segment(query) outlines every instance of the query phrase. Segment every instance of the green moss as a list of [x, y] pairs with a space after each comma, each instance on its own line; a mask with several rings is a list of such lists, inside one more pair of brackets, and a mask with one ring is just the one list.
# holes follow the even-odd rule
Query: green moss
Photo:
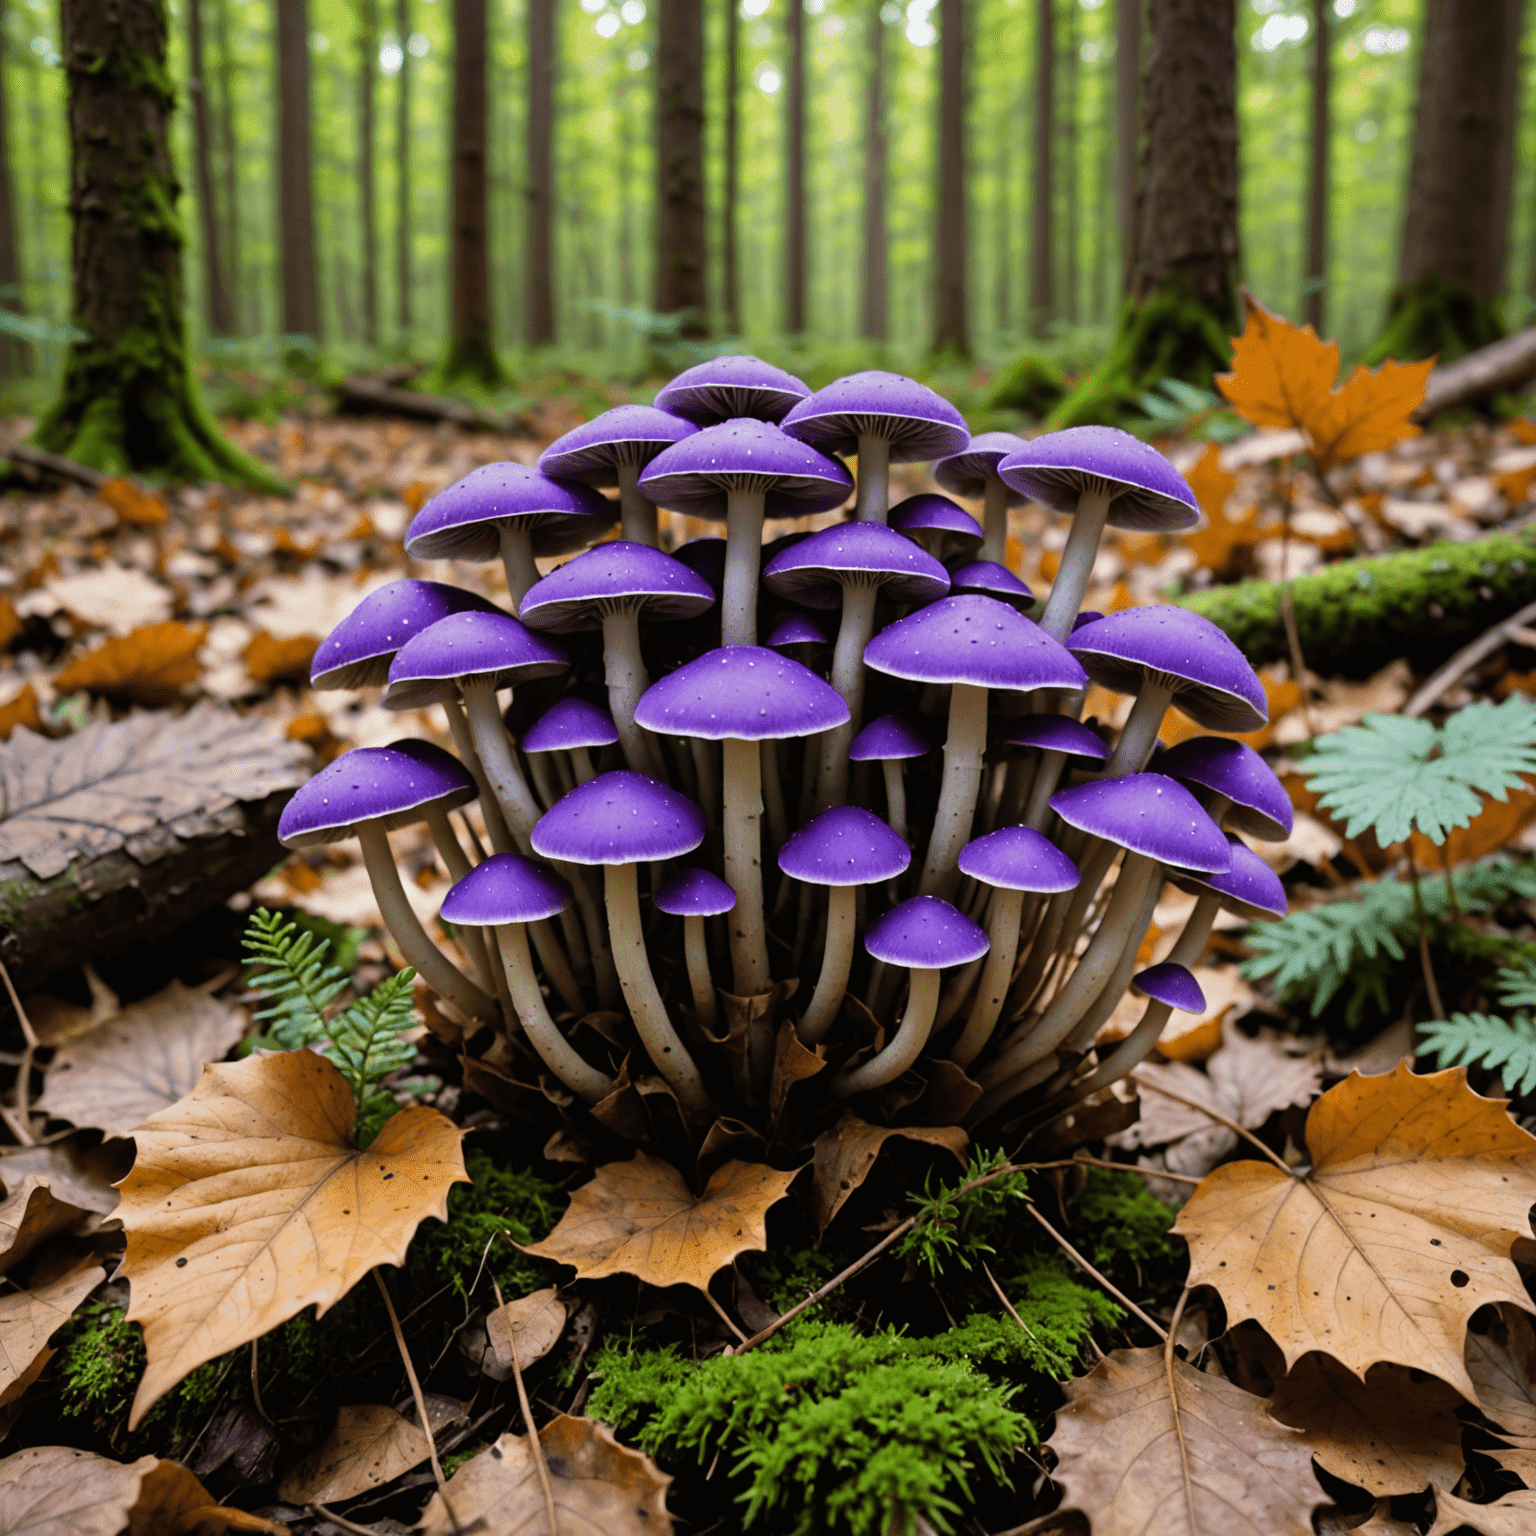
[[1436, 355], [1443, 363], [1501, 338], [1505, 332], [1497, 303], [1477, 296], [1468, 287], [1433, 275], [1400, 285], [1389, 298], [1386, 329], [1366, 360], [1374, 366], [1388, 358], [1414, 360]]
[[1028, 1332], [1021, 1336], [1017, 1323], [987, 1314], [976, 1314], [968, 1327], [984, 1321], [1006, 1331], [1018, 1354], [1035, 1370], [1060, 1382], [1080, 1371], [1084, 1347], [1096, 1330], [1114, 1327], [1125, 1315], [1118, 1305], [1082, 1279], [1065, 1258], [1055, 1254], [1029, 1253], [1012, 1265], [1002, 1264], [999, 1280]]
[[466, 335], [453, 339], [428, 384], [429, 389], [468, 385], [481, 390], [493, 390], [506, 387], [511, 381], [501, 364], [488, 329], [479, 328]]
[[[781, 1315], [819, 1289], [838, 1272], [839, 1266], [826, 1252], [808, 1249], [750, 1252], [737, 1259], [738, 1266], [758, 1297]], [[841, 1309], [851, 1305], [840, 1292], [833, 1292], [819, 1305], [818, 1318], [837, 1321]]]
[[1060, 403], [1067, 393], [1066, 380], [1059, 366], [1051, 360], [1034, 353], [1025, 353], [999, 373], [983, 400], [983, 408], [991, 410], [1018, 410], [1038, 419], [1043, 418]]
[[1083, 1235], [1077, 1245], [1098, 1269], [1112, 1270], [1125, 1265], [1181, 1266], [1185, 1251], [1183, 1244], [1168, 1236], [1177, 1212], [1150, 1192], [1145, 1178], [1137, 1174], [1121, 1174], [1095, 1168], [1090, 1170], [1085, 1190], [1069, 1202], [1073, 1233]]

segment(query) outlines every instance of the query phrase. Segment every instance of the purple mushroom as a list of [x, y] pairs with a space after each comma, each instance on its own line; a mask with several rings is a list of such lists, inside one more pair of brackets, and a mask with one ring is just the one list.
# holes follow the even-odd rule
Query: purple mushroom
[[771, 648], [789, 653], [802, 649], [807, 652], [832, 646], [836, 632], [833, 624], [821, 615], [792, 610], [782, 615], [775, 623], [765, 643]]
[[926, 461], [960, 451], [970, 439], [961, 412], [934, 391], [901, 375], [871, 369], [840, 378], [793, 407], [782, 423], [787, 433], [826, 452], [845, 455], [853, 451], [858, 457], [856, 520], [886, 522], [890, 463]]
[[319, 644], [311, 667], [310, 684], [316, 691], [384, 686], [391, 660], [403, 644], [440, 619], [464, 610], [498, 611], [493, 603], [472, 592], [444, 583], [404, 578], [370, 592]]
[[871, 924], [865, 935], [865, 948], [877, 961], [910, 969], [910, 984], [906, 1007], [897, 1033], [883, 1049], [861, 1065], [843, 1070], [831, 1083], [831, 1093], [844, 1098], [893, 1082], [917, 1059], [930, 1036], [937, 1010], [942, 969], [975, 961], [987, 953], [988, 941], [982, 928], [940, 897], [920, 895], [892, 908]]
[[1234, 833], [1227, 835], [1232, 861], [1229, 871], [1202, 875], [1174, 872], [1170, 879], [1178, 888], [1196, 896], [1197, 902], [1167, 958], [1192, 966], [1203, 953], [1218, 912], [1224, 908], [1251, 922], [1284, 917], [1288, 906], [1285, 889], [1278, 875]]
[[866, 647], [865, 662], [877, 670], [914, 681], [952, 685], [939, 804], [922, 875], [922, 894], [952, 893], [958, 878], [958, 853], [969, 838], [979, 790], [986, 739], [988, 690], [1078, 689], [1087, 681], [1076, 660], [1028, 619], [995, 599], [973, 595], [945, 598], [888, 626]]
[[653, 895], [653, 904], [659, 911], [684, 919], [685, 958], [694, 1005], [695, 1020], [703, 1030], [711, 1032], [715, 1029], [716, 1000], [709, 960], [704, 918], [728, 913], [735, 906], [735, 892], [719, 877], [702, 868], [689, 868], [670, 878]]
[[794, 404], [810, 395], [809, 387], [793, 375], [749, 355], [724, 355], [693, 366], [676, 376], [656, 394], [654, 406], [705, 427], [736, 418], [754, 418], [777, 424]]
[[879, 761], [882, 765], [886, 795], [887, 821], [893, 832], [905, 842], [907, 838], [906, 802], [903, 763], [907, 760], [925, 755], [932, 750], [932, 743], [919, 731], [898, 715], [884, 715], [864, 726], [849, 746], [849, 761]]
[[1015, 781], [1021, 792], [1027, 787], [1028, 800], [1023, 805], [1020, 820], [1027, 826], [1042, 831], [1049, 812], [1049, 798], [1056, 790], [1062, 769], [1069, 760], [1086, 765], [1103, 764], [1111, 751], [1099, 735], [1088, 726], [1063, 715], [1037, 714], [1026, 717], [1011, 728], [1004, 738], [1004, 746], [1016, 748], [1034, 748], [1039, 752], [1032, 780], [1020, 771]]
[[1133, 983], [1149, 1000], [1141, 1018], [1130, 1032], [1087, 1078], [1073, 1087], [1071, 1098], [1078, 1101], [1127, 1076], [1153, 1050], [1173, 1010], [1198, 1014], [1205, 1012], [1207, 1003], [1197, 978], [1182, 964], [1166, 960], [1132, 977]]
[[797, 1025], [800, 1040], [812, 1046], [824, 1037], [841, 1010], [853, 957], [856, 932], [856, 893], [861, 886], [894, 879], [910, 865], [911, 849], [885, 823], [868, 811], [855, 806], [839, 806], [822, 812], [789, 838], [777, 855], [780, 869], [791, 878], [830, 889], [826, 940], [816, 990]]
[[980, 434], [972, 438], [966, 448], [935, 463], [931, 471], [936, 484], [957, 495], [984, 501], [984, 540], [979, 559], [1001, 563], [1005, 558], [1008, 507], [1024, 503], [1028, 498], [1000, 477], [998, 467], [1002, 460], [1027, 447], [1026, 441], [1014, 434], [999, 431]]
[[569, 696], [558, 701], [522, 734], [520, 744], [525, 754], [559, 752], [568, 755], [575, 784], [584, 783], [596, 775], [589, 753], [591, 748], [611, 745], [619, 742], [619, 733], [612, 717], [606, 709], [583, 698]]
[[995, 561], [979, 559], [956, 564], [949, 572], [952, 591], [958, 593], [978, 593], [994, 597], [1024, 612], [1034, 606], [1035, 598], [1029, 587], [1005, 566]]
[[933, 493], [919, 493], [906, 498], [889, 509], [887, 520], [889, 526], [915, 541], [941, 561], [956, 555], [974, 559], [983, 542], [983, 528], [969, 513], [947, 497]]
[[1157, 770], [1206, 792], [1201, 798], [1213, 820], [1264, 841], [1285, 841], [1293, 829], [1293, 808], [1286, 790], [1264, 759], [1247, 744], [1226, 738], [1194, 737], [1175, 745], [1159, 757]]
[[1040, 624], [1054, 639], [1065, 640], [1087, 587], [1105, 524], [1139, 531], [1175, 531], [1194, 526], [1200, 514], [1193, 492], [1164, 456], [1122, 430], [1102, 426], [1082, 426], [1037, 437], [1001, 461], [996, 470], [1004, 483], [1054, 510], [1074, 513], [1072, 526]]
[[560, 436], [541, 453], [537, 467], [546, 475], [597, 487], [619, 487], [623, 539], [655, 547], [658, 543], [657, 508], [638, 491], [639, 472], [663, 450], [697, 430], [691, 422], [652, 407], [631, 404], [618, 406]]
[[426, 503], [411, 521], [405, 540], [406, 553], [417, 559], [502, 560], [514, 613], [525, 591], [539, 578], [534, 557], [571, 553], [596, 539], [614, 520], [614, 506], [598, 493], [579, 483], [561, 483], [514, 461], [481, 465]]

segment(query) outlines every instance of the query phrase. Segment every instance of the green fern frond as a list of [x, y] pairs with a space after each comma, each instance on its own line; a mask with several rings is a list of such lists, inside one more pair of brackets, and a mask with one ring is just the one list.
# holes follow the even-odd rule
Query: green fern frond
[[1536, 1089], [1536, 1021], [1526, 1014], [1516, 1014], [1509, 1020], [1481, 1013], [1454, 1014], [1449, 1019], [1419, 1025], [1422, 1049], [1435, 1056], [1441, 1068], [1457, 1065], [1481, 1065], [1491, 1070], [1499, 1069], [1505, 1090], [1515, 1096], [1526, 1096]]
[[331, 945], [263, 907], [252, 915], [241, 942], [251, 973], [247, 976], [250, 989], [262, 993], [270, 1002], [255, 1014], [256, 1021], [267, 1025], [268, 1042], [282, 1049], [299, 1049], [313, 1044], [327, 1034], [326, 1013], [350, 982], [339, 966], [325, 964]]
[[1536, 960], [1523, 956], [1516, 959], [1514, 963], [1499, 970], [1492, 989], [1507, 1008], [1536, 1007]]

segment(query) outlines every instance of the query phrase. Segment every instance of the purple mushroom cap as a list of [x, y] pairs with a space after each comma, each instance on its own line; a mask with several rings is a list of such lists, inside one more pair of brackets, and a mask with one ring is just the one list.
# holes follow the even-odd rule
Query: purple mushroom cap
[[1000, 478], [1014, 489], [1056, 511], [1074, 511], [1083, 492], [1105, 487], [1114, 494], [1107, 513], [1109, 525], [1135, 531], [1166, 532], [1192, 527], [1199, 519], [1199, 505], [1188, 485], [1164, 456], [1121, 429], [1104, 426], [1079, 426], [1037, 437], [1006, 457], [997, 468]]
[[386, 831], [422, 820], [434, 804], [449, 810], [476, 798], [474, 779], [456, 758], [427, 742], [408, 740], [383, 748], [357, 748], [342, 755], [303, 784], [284, 808], [278, 828], [278, 839], [287, 847], [308, 847], [349, 838], [363, 822], [380, 823]]
[[415, 708], [456, 696], [458, 679], [491, 677], [498, 689], [557, 674], [571, 665], [563, 647], [504, 613], [468, 611], [443, 618], [402, 647], [391, 664], [384, 706], [394, 709]]
[[[1027, 447], [1026, 440], [1012, 433], [997, 431], [974, 436], [966, 448], [936, 462], [931, 471], [935, 483], [955, 494], [975, 499], [984, 496], [989, 480], [996, 476], [1000, 461]], [[1029, 498], [1009, 485], [1008, 505], [1020, 505]]]
[[632, 404], [615, 407], [557, 438], [538, 456], [538, 469], [548, 476], [559, 477], [597, 487], [618, 485], [620, 466], [643, 466], [669, 445], [697, 431], [695, 424], [652, 407]]
[[673, 378], [655, 396], [655, 406], [704, 426], [735, 418], [749, 417], [777, 423], [794, 404], [810, 395], [810, 388], [797, 377], [749, 355], [726, 355], [692, 366]]
[[1028, 716], [1011, 726], [1004, 739], [1005, 746], [1064, 752], [1081, 762], [1098, 763], [1106, 761], [1110, 754], [1110, 748], [1097, 733], [1087, 726], [1066, 716], [1041, 714]]
[[1268, 699], [1255, 671], [1232, 640], [1211, 621], [1187, 609], [1171, 606], [1151, 606], [1121, 610], [1077, 629], [1068, 637], [1067, 646], [1095, 682], [1122, 693], [1137, 693], [1148, 674], [1173, 688], [1177, 708], [1197, 723], [1211, 730], [1241, 732], [1257, 730], [1268, 721]]
[[791, 610], [778, 619], [766, 640], [768, 646], [776, 650], [802, 646], [828, 646], [835, 640], [835, 627], [819, 615]]
[[800, 663], [765, 647], [736, 645], [711, 650], [649, 686], [634, 710], [636, 723], [657, 734], [719, 740], [760, 740], [811, 735], [849, 721], [848, 706], [831, 686]]
[[536, 824], [530, 838], [535, 851], [544, 857], [585, 865], [624, 864], [673, 858], [690, 852], [702, 843], [706, 830], [705, 815], [693, 801], [659, 781], [630, 770], [617, 770], [594, 777], [563, 796]]
[[911, 862], [911, 848], [881, 818], [858, 806], [838, 806], [818, 814], [802, 828], [792, 833], [777, 854], [780, 869], [786, 874], [805, 883], [827, 886], [857, 886], [893, 879], [905, 871]]
[[640, 491], [654, 502], [681, 513], [722, 521], [726, 515], [728, 494], [732, 491], [765, 491], [765, 516], [792, 517], [833, 510], [844, 502], [853, 487], [853, 479], [843, 464], [788, 436], [777, 425], [749, 418], [737, 418], [706, 428], [667, 449], [649, 464], [639, 482]]
[[1184, 966], [1176, 963], [1164, 962], [1150, 967], [1132, 977], [1133, 984], [1149, 998], [1181, 1011], [1197, 1014], [1204, 1013], [1207, 1005], [1202, 989], [1193, 974]]
[[1284, 887], [1278, 875], [1238, 837], [1229, 833], [1227, 837], [1232, 861], [1230, 870], [1198, 876], [1182, 873], [1172, 876], [1173, 883], [1191, 895], [1214, 894], [1222, 897], [1222, 906], [1252, 922], [1286, 915], [1288, 904]]
[[906, 498], [888, 510], [887, 526], [910, 536], [931, 532], [944, 534], [980, 545], [984, 538], [984, 530], [973, 516], [947, 497], [933, 493], [920, 493]]
[[439, 911], [446, 921], [465, 926], [486, 926], [534, 922], [558, 915], [572, 905], [574, 897], [568, 882], [557, 873], [513, 852], [487, 858], [451, 888]]
[[1175, 745], [1159, 758], [1158, 771], [1228, 798], [1232, 805], [1222, 819], [1233, 827], [1265, 841], [1283, 841], [1291, 835], [1294, 818], [1293, 807], [1281, 782], [1263, 758], [1245, 743], [1220, 737], [1194, 737]]
[[779, 597], [813, 606], [838, 606], [844, 586], [883, 587], [896, 602], [926, 604], [947, 594], [951, 578], [940, 563], [903, 535], [880, 523], [859, 521], [839, 524], [816, 532], [776, 554], [763, 571], [763, 583]]
[[1110, 779], [1102, 779], [1058, 791], [1049, 798], [1052, 809], [1070, 826], [1176, 868], [1206, 873], [1227, 871], [1233, 861], [1226, 839], [1189, 790], [1160, 773], [1143, 772]]
[[607, 709], [583, 698], [572, 696], [561, 699], [542, 714], [519, 738], [519, 744], [524, 752], [542, 752], [600, 747], [614, 744], [620, 739], [612, 717]]
[[582, 553], [534, 583], [518, 606], [521, 621], [534, 630], [563, 632], [601, 628], [605, 614], [623, 608], [640, 612], [657, 621], [693, 618], [714, 604], [717, 594], [707, 581], [684, 563], [647, 544], [621, 539], [600, 544]]
[[1035, 599], [1031, 589], [1005, 566], [997, 562], [984, 560], [973, 560], [954, 566], [949, 573], [952, 590], [957, 593], [982, 593], [1006, 602], [1022, 611], [1034, 605]]
[[715, 594], [719, 594], [723, 585], [727, 542], [724, 538], [705, 537], [685, 542], [674, 551], [673, 557], [693, 571], [707, 582]]
[[859, 437], [871, 436], [888, 440], [892, 462], [926, 461], [961, 451], [969, 441], [969, 432], [959, 411], [936, 392], [902, 375], [870, 369], [840, 378], [796, 405], [783, 420], [785, 432], [828, 453], [856, 452]]
[[369, 594], [330, 632], [317, 648], [311, 670], [311, 686], [317, 690], [381, 686], [386, 682], [390, 662], [402, 645], [442, 618], [464, 610], [496, 612], [496, 605], [472, 592], [450, 585], [425, 580], [405, 579], [389, 583]]
[[1094, 610], [1082, 610], [1074, 617], [1073, 632], [1087, 624], [1106, 617], [1103, 612]]
[[658, 910], [673, 916], [700, 917], [719, 915], [734, 909], [737, 895], [729, 884], [708, 870], [695, 867], [686, 869], [666, 880], [653, 896], [653, 903]]
[[1042, 833], [1024, 826], [1007, 826], [984, 835], [965, 845], [957, 859], [961, 872], [989, 886], [1036, 893], [1057, 893], [1077, 888], [1080, 880], [1079, 868]]
[[969, 963], [984, 956], [990, 947], [984, 930], [947, 901], [933, 896], [917, 896], [901, 903], [881, 915], [865, 932], [864, 946], [871, 956], [886, 963], [916, 969], [934, 969]]
[[500, 555], [499, 525], [518, 522], [529, 526], [535, 556], [566, 554], [592, 541], [616, 519], [618, 507], [592, 489], [577, 482], [557, 482], [537, 470], [511, 461], [482, 465], [427, 502], [412, 520], [405, 539], [407, 554], [419, 559], [492, 560]]
[[932, 743], [919, 730], [897, 715], [887, 714], [872, 721], [861, 729], [850, 744], [849, 757], [855, 761], [878, 761], [905, 760], [925, 755], [932, 750]]
[[1068, 651], [1009, 605], [980, 594], [947, 597], [892, 623], [873, 638], [864, 651], [865, 664], [879, 671], [916, 682], [960, 683], [1019, 690], [1043, 688], [1079, 689], [1087, 685], [1087, 676]]

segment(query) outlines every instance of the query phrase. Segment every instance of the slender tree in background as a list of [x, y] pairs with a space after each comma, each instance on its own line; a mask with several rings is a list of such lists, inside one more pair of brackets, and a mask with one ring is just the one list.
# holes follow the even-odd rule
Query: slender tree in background
[[1081, 286], [1079, 278], [1080, 228], [1080, 167], [1079, 163], [1080, 67], [1078, 29], [1079, 5], [1067, 5], [1061, 53], [1062, 95], [1060, 118], [1062, 127], [1063, 195], [1065, 214], [1063, 277], [1065, 319], [1075, 325], [1080, 317], [1079, 303]]
[[1506, 44], [1498, 58], [1497, 87], [1499, 94], [1499, 133], [1498, 158], [1494, 168], [1495, 202], [1491, 214], [1491, 290], [1500, 297], [1507, 291], [1509, 258], [1509, 233], [1518, 163], [1518, 144], [1521, 115], [1522, 40], [1525, 28], [1526, 0], [1510, 0], [1510, 14], [1507, 21]]
[[1116, 118], [1116, 185], [1121, 245], [1121, 285], [1128, 289], [1134, 237], [1140, 119], [1139, 106], [1141, 76], [1142, 26], [1145, 0], [1117, 0], [1115, 72]]
[[1309, 140], [1305, 244], [1303, 317], [1321, 335], [1323, 331], [1328, 258], [1332, 71], [1331, 56], [1331, 0], [1313, 0], [1311, 81], [1308, 136]]
[[1214, 371], [1230, 360], [1230, 335], [1237, 322], [1238, 219], [1235, 0], [1149, 0], [1149, 46], [1141, 89], [1141, 155], [1128, 296], [1109, 355], [1049, 417], [1054, 427], [1116, 419], [1136, 411], [1139, 398], [1168, 376], [1208, 386]]
[[[0, 25], [0, 306], [15, 313], [24, 312], [20, 294], [21, 272], [11, 154], [8, 92], [5, 88], [5, 29]], [[0, 333], [0, 377], [11, 379], [30, 369], [29, 348], [16, 338]], [[0, 12], [0, 23], [5, 19]]]
[[1387, 327], [1372, 356], [1418, 358], [1435, 353], [1447, 359], [1497, 338], [1503, 332], [1497, 306], [1504, 268], [1508, 194], [1513, 155], [1504, 148], [1513, 130], [1514, 91], [1502, 83], [1500, 60], [1519, 55], [1522, 0], [1426, 0], [1421, 44], [1419, 85], [1397, 285], [1389, 301]]
[[1053, 264], [1054, 226], [1054, 186], [1052, 159], [1054, 108], [1054, 0], [1036, 0], [1035, 51], [1030, 267], [1030, 328], [1035, 335], [1042, 335], [1054, 314]]
[[203, 20], [203, 0], [187, 0], [189, 67], [188, 91], [192, 121], [192, 147], [199, 218], [206, 320], [212, 335], [229, 336], [235, 329], [231, 290], [226, 275], [218, 211], [214, 193], [211, 134], [207, 99]]
[[410, 0], [396, 0], [396, 24], [400, 53], [400, 62], [396, 79], [396, 176], [397, 190], [395, 255], [397, 298], [397, 324], [403, 348], [409, 349], [413, 325], [412, 294], [413, 279], [411, 241], [411, 76], [411, 21]]
[[626, 67], [617, 90], [616, 113], [618, 128], [617, 161], [617, 177], [619, 201], [619, 232], [618, 255], [619, 294], [621, 304], [630, 305], [635, 301], [637, 285], [635, 272], [633, 130], [630, 100], [633, 93], [633, 76]]
[[361, 289], [363, 339], [369, 347], [377, 346], [378, 337], [378, 284], [375, 185], [375, 85], [379, 46], [377, 0], [358, 0], [358, 181], [359, 215], [362, 228], [361, 256], [362, 260]]
[[935, 242], [937, 252], [933, 347], [934, 354], [968, 358], [970, 354], [968, 306], [967, 159], [965, 138], [967, 109], [965, 0], [940, 0], [940, 87], [938, 177]]
[[276, 0], [277, 49], [279, 235], [281, 254], [282, 325], [285, 334], [319, 340], [320, 327], [314, 222], [311, 141], [308, 0]]
[[73, 321], [88, 337], [69, 348], [59, 395], [38, 426], [38, 444], [110, 473], [149, 468], [191, 480], [222, 479], [281, 490], [270, 471], [226, 441], [201, 403], [191, 367], [186, 330], [182, 228], [175, 211], [179, 188], [170, 156], [169, 127], [176, 97], [166, 66], [168, 27], [167, 0], [63, 0], [60, 10], [71, 151]]
[[994, 178], [994, 226], [995, 244], [994, 267], [993, 323], [997, 330], [1007, 330], [1011, 324], [1013, 297], [1013, 193], [1015, 158], [1015, 135], [1007, 130], [1011, 122], [1019, 120], [1023, 95], [1019, 95], [1013, 112], [1005, 117], [1002, 131], [995, 135], [996, 168]]
[[787, 76], [785, 94], [786, 117], [785, 328], [789, 335], [799, 335], [806, 327], [807, 246], [806, 233], [806, 105], [804, 39], [804, 0], [786, 0]]
[[885, 96], [886, 48], [882, 11], [885, 0], [866, 0], [869, 30], [869, 71], [866, 85], [864, 143], [863, 231], [861, 336], [884, 344], [889, 335], [887, 204], [888, 151]]
[[738, 238], [738, 214], [740, 159], [740, 80], [739, 0], [725, 0], [724, 48], [725, 52], [723, 129], [724, 184], [722, 198], [722, 258], [723, 322], [727, 333], [735, 337], [742, 332]]
[[[224, 265], [232, 298], [233, 334], [241, 330], [241, 248], [242, 226], [240, 212], [238, 152], [234, 126], [235, 67], [229, 27], [230, 0], [215, 0], [215, 20], [219, 55], [217, 120], [222, 192], [222, 227], [226, 235]], [[259, 329], [259, 319], [252, 315], [251, 326]]]
[[681, 333], [692, 337], [707, 334], [707, 255], [704, 189], [704, 33], [702, 0], [660, 0], [657, 10], [655, 112], [656, 173], [654, 307], [659, 314], [684, 314]]
[[555, 316], [553, 290], [553, 222], [554, 208], [553, 129], [555, 60], [555, 0], [527, 0], [526, 25], [527, 62], [526, 119], [526, 150], [527, 154], [524, 293], [525, 342], [531, 347], [549, 346], [555, 339]]

